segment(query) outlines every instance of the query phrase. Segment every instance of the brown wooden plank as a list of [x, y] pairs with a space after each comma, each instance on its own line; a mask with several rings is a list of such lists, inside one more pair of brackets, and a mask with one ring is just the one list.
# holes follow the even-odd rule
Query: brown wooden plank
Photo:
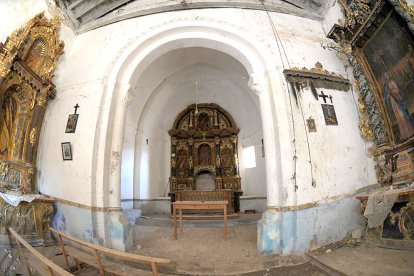
[[38, 262], [40, 261], [45, 267], [47, 273], [41, 275], [48, 275], [49, 271], [46, 267], [46, 266], [50, 268], [54, 271], [56, 275], [70, 276], [73, 275], [57, 265], [48, 259], [35, 249], [20, 236], [14, 229], [10, 228], [9, 229], [10, 233], [13, 235], [16, 240], [20, 243], [33, 255], [37, 258]]
[[[117, 275], [124, 275], [128, 276], [137, 275], [153, 275], [153, 273], [149, 271], [139, 269], [131, 267], [127, 265], [115, 263], [101, 258], [100, 262], [102, 265], [104, 271], [107, 272], [113, 273]], [[90, 253], [85, 252], [79, 249], [73, 247], [69, 245], [65, 245], [65, 249], [68, 255], [73, 257], [77, 259], [82, 262], [86, 263], [99, 269], [100, 265], [97, 261], [96, 257]]]
[[30, 253], [26, 253], [26, 257], [29, 267], [33, 269], [33, 270], [37, 272], [41, 275], [48, 275], [49, 273], [47, 267], [41, 262], [32, 254]]
[[61, 232], [51, 227], [50, 230], [54, 233], [60, 235], [65, 238], [79, 244], [89, 248], [98, 250], [101, 253], [120, 257], [124, 259], [127, 259], [137, 261], [141, 261], [151, 263], [163, 264], [167, 264], [171, 263], [171, 259], [166, 259], [146, 256], [134, 254], [132, 253], [123, 252], [116, 250], [89, 243], [89, 242], [84, 241], [76, 238], [66, 233]]

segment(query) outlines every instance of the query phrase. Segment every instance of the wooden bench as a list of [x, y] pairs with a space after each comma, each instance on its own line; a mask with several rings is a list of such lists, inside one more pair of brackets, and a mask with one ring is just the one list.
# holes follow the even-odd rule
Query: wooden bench
[[[53, 228], [49, 228], [53, 233], [57, 235], [67, 268], [69, 268], [68, 256], [73, 257], [79, 267], [80, 262], [83, 262], [93, 266], [99, 269], [101, 275], [105, 275], [105, 271], [116, 275], [125, 275], [129, 276], [134, 275], [158, 275], [157, 264], [170, 264], [171, 260], [167, 259], [143, 256], [111, 249], [90, 243], [76, 238], [66, 233], [61, 232]], [[150, 264], [152, 272], [141, 270], [125, 264], [120, 264], [104, 257], [120, 258], [123, 261], [130, 261]], [[69, 241], [72, 244], [64, 243], [63, 238]], [[81, 250], [81, 248], [90, 251]]]
[[[33, 275], [30, 268], [32, 268], [40, 274], [43, 275], [56, 275], [69, 276], [73, 275], [57, 265], [48, 259], [35, 249], [27, 242], [13, 229], [9, 228], [10, 232], [15, 239], [18, 247], [19, 253], [27, 269], [29, 276]], [[29, 254], [25, 254], [22, 249], [21, 244], [31, 253]]]

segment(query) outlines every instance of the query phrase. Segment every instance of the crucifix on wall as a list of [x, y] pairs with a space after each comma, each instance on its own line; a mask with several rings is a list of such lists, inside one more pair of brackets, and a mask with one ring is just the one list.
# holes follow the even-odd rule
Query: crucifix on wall
[[323, 91], [320, 92], [322, 93], [318, 95], [319, 97], [323, 99], [324, 103], [328, 103], [327, 102], [326, 98], [329, 98], [331, 103], [333, 103], [332, 98], [334, 98], [330, 95], [325, 95]]
[[66, 129], [65, 133], [75, 133], [76, 128], [77, 124], [77, 122], [79, 114], [77, 114], [77, 110], [80, 106], [79, 107], [78, 103], [74, 106], [75, 112], [74, 110], [74, 114], [70, 114], [67, 121]]

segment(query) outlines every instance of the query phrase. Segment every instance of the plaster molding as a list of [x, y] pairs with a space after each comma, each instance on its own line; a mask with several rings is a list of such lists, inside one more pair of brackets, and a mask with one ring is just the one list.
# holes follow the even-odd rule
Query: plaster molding
[[134, 99], [134, 92], [133, 94], [130, 88], [127, 93], [125, 95], [123, 99], [122, 103], [127, 107], [131, 104]]
[[[259, 52], [262, 53], [266, 50], [266, 52], [270, 53], [272, 57], [266, 58], [261, 62], [272, 62], [278, 60], [275, 55], [274, 51], [275, 47], [272, 47], [273, 40], [270, 41], [261, 36], [259, 32], [254, 32], [247, 28], [232, 23], [232, 21], [209, 17], [193, 15], [180, 15], [172, 19], [166, 20], [152, 26], [140, 32], [130, 39], [124, 46], [120, 47], [118, 52], [114, 56], [104, 76], [110, 76], [123, 54], [128, 51], [128, 49], [140, 47], [142, 43], [164, 33], [177, 28], [195, 28], [193, 27], [205, 28], [206, 30], [199, 32], [206, 32], [207, 29], [215, 29], [219, 34], [223, 35], [224, 26], [231, 29], [227, 31], [243, 39], [247, 42]], [[276, 67], [276, 63], [264, 66], [271, 71], [271, 68]], [[246, 39], [246, 34], [254, 38], [254, 43], [252, 43], [250, 39]], [[228, 45], [236, 49], [238, 48], [232, 45]], [[240, 61], [236, 56], [235, 58]]]
[[268, 81], [265, 75], [263, 75], [251, 74], [248, 83], [248, 85], [256, 95], [261, 96], [267, 88]]

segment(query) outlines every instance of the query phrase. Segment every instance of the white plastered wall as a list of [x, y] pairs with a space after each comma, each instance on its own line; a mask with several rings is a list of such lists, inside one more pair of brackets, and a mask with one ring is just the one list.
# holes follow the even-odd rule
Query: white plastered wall
[[[272, 132], [274, 147], [265, 144], [267, 152], [266, 165], [276, 169], [267, 172], [268, 206], [292, 205], [321, 200], [354, 191], [359, 188], [376, 182], [371, 161], [366, 159], [365, 144], [359, 136], [357, 114], [351, 92], [325, 91], [333, 95], [339, 123], [339, 127], [324, 126], [319, 102], [315, 102], [306, 90], [302, 95], [304, 116], [317, 118], [318, 132], [309, 136], [312, 160], [315, 167], [314, 177], [317, 187], [312, 188], [308, 152], [300, 110], [293, 105], [292, 111], [296, 125], [297, 179], [298, 191], [294, 190], [292, 178], [293, 172], [293, 133], [288, 95], [281, 73], [283, 67], [272, 29], [264, 12], [229, 9], [205, 9], [174, 12], [154, 15], [122, 21], [75, 37], [63, 29], [63, 39], [66, 45], [65, 52], [59, 63], [54, 81], [57, 87], [57, 98], [49, 104], [39, 146], [38, 165], [38, 183], [40, 192], [75, 202], [93, 206], [119, 206], [121, 177], [120, 166], [124, 128], [119, 126], [116, 134], [112, 133], [114, 121], [124, 117], [117, 114], [121, 104], [130, 102], [127, 95], [135, 95], [130, 89], [130, 81], [135, 79], [156, 59], [145, 59], [155, 48], [164, 53], [184, 45], [188, 47], [199, 46], [225, 51], [230, 42], [238, 50], [247, 46], [240, 43], [241, 37], [255, 45], [246, 51], [233, 52], [232, 56], [244, 65], [251, 76], [253, 86], [260, 91], [271, 89], [271, 94], [260, 103], [261, 111], [264, 106], [271, 114], [262, 114], [263, 130]], [[320, 48], [320, 42], [329, 42], [324, 37], [321, 23], [284, 14], [271, 14], [291, 66], [311, 68], [319, 60], [327, 70], [346, 75], [346, 71], [340, 59], [334, 53]], [[80, 106], [78, 126], [75, 134], [64, 134], [67, 117], [77, 102]], [[72, 162], [62, 161], [59, 143], [71, 141], [75, 157]], [[136, 62], [134, 68], [132, 60], [128, 67], [120, 58], [132, 56], [149, 64]], [[15, 16], [14, 11], [8, 10], [8, 16], [0, 19], [2, 23]], [[3, 41], [13, 27], [8, 27], [1, 35]], [[118, 141], [118, 148], [110, 147], [114, 140]], [[190, 26], [199, 26], [192, 34]], [[346, 134], [347, 139], [334, 138]], [[251, 68], [262, 68], [260, 73]], [[204, 31], [200, 32], [200, 26], [204, 26]], [[27, 13], [26, 21], [32, 16]], [[169, 40], [162, 33], [170, 35]], [[174, 40], [181, 42], [167, 44]], [[253, 50], [260, 55], [252, 55]], [[270, 115], [270, 120], [263, 118]], [[280, 147], [276, 144], [288, 145]]]
[[[245, 195], [266, 197], [265, 167], [264, 159], [259, 153], [256, 159], [257, 164], [255, 168], [245, 169], [243, 163], [243, 155], [242, 148], [255, 145], [257, 152], [261, 151], [260, 147], [263, 136], [262, 132], [258, 97], [251, 90], [248, 86], [248, 74], [242, 65], [233, 58], [218, 51], [210, 50], [206, 48], [184, 48], [168, 52], [152, 63], [140, 77], [134, 90], [141, 95], [151, 94], [148, 100], [144, 102], [143, 97], [134, 96], [134, 101], [127, 107], [127, 112], [123, 150], [122, 177], [122, 198], [148, 199], [166, 195], [168, 180], [170, 173], [170, 137], [167, 132], [172, 126], [177, 115], [189, 105], [195, 102], [195, 82], [198, 81], [198, 103], [217, 103], [232, 115], [241, 131], [239, 137], [240, 172], [242, 179], [242, 189]], [[134, 183], [133, 188], [127, 184]]]

